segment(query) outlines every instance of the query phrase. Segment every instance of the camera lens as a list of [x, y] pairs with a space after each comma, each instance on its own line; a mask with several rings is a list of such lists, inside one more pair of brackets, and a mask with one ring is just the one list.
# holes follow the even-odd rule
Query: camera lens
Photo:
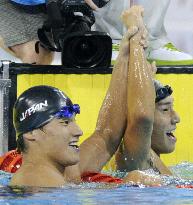
[[81, 41], [77, 39], [77, 42], [74, 42], [73, 48], [72, 46], [72, 53], [74, 57], [75, 62], [81, 66], [83, 66], [84, 67], [86, 65], [90, 67], [96, 66], [100, 61], [103, 57], [103, 50], [101, 50], [100, 41], [97, 37], [90, 38], [86, 37], [82, 37]]
[[64, 48], [62, 54], [62, 64], [70, 67], [85, 68], [91, 68], [99, 66], [108, 66], [110, 65], [112, 48], [112, 44], [111, 39], [107, 36], [99, 35], [98, 32], [96, 36], [94, 32], [94, 34], [92, 33], [87, 34], [89, 35], [83, 34], [85, 35], [77, 35], [70, 38], [64, 42], [63, 47]]
[[74, 53], [74, 57], [77, 58], [75, 59], [81, 63], [87, 62], [87, 63], [91, 61], [92, 61], [92, 59], [96, 56], [98, 48], [96, 47], [96, 43], [95, 43], [92, 38], [92, 41], [91, 39], [87, 39], [83, 37], [81, 40], [77, 40], [77, 41], [73, 43], [75, 45], [72, 45], [72, 53]]

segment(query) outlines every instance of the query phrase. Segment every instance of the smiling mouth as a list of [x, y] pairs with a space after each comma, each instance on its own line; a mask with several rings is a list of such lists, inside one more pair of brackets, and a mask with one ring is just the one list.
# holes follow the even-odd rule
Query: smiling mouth
[[171, 141], [176, 142], [177, 140], [173, 133], [171, 132], [170, 132], [166, 133], [166, 134], [169, 138]]
[[79, 142], [77, 141], [73, 141], [69, 143], [69, 147], [70, 146], [74, 149], [79, 150], [79, 147], [77, 143]]

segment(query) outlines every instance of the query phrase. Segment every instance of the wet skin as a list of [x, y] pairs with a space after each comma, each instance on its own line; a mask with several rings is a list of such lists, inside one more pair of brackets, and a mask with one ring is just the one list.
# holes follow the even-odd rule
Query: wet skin
[[65, 166], [68, 165], [72, 165], [78, 163], [80, 159], [79, 156], [79, 148], [77, 144], [79, 140], [79, 137], [83, 134], [82, 131], [76, 123], [74, 116], [73, 118], [67, 119], [55, 119], [43, 127], [42, 131], [46, 134], [45, 135], [43, 142], [40, 138], [40, 146], [42, 150], [47, 153], [49, 158], [53, 161], [55, 161]]
[[44, 126], [43, 127], [24, 134], [24, 138], [27, 149], [27, 151], [22, 154], [23, 158], [23, 162], [21, 167], [13, 177], [11, 181], [10, 185], [20, 185], [33, 186], [52, 187], [56, 187], [61, 186], [65, 183], [66, 179], [64, 175], [64, 171], [66, 166], [74, 165], [78, 163], [80, 159], [79, 149], [77, 145], [79, 138], [82, 134], [82, 131], [76, 123], [74, 117], [70, 119], [54, 119]]
[[[96, 127], [95, 132], [80, 145], [80, 162], [77, 144], [78, 139], [82, 132], [73, 120], [70, 122], [60, 121], [59, 119], [55, 119], [41, 129], [34, 130], [30, 133], [23, 134], [27, 145], [27, 153], [23, 153], [23, 163], [21, 167], [14, 176], [11, 181], [11, 185], [16, 185], [54, 187], [62, 186], [67, 182], [78, 181], [83, 173], [88, 171], [99, 172], [106, 163], [116, 151], [124, 134], [126, 126], [126, 118], [130, 119], [133, 113], [138, 114], [134, 111], [139, 109], [140, 104], [136, 105], [135, 101], [144, 102], [144, 97], [140, 94], [145, 92], [140, 89], [144, 86], [139, 86], [138, 79], [142, 77], [147, 81], [145, 84], [146, 95], [155, 100], [152, 83], [150, 80], [153, 73], [146, 63], [144, 54], [145, 34], [145, 27], [142, 20], [142, 15], [143, 9], [140, 7], [133, 7], [130, 12], [127, 12], [122, 16], [124, 24], [128, 27], [128, 31], [122, 42], [119, 55], [116, 63], [114, 67], [112, 77], [106, 97], [100, 110]], [[145, 114], [150, 115], [153, 120], [154, 111], [150, 105], [149, 100], [145, 100], [147, 107]], [[145, 118], [135, 115], [138, 122]], [[127, 87], [132, 98], [127, 98]], [[127, 108], [131, 107], [136, 109], [128, 109], [131, 111], [128, 115]], [[153, 99], [151, 104], [155, 106]], [[133, 91], [133, 87], [138, 88]], [[148, 144], [150, 148], [150, 138]], [[133, 136], [132, 134], [128, 133], [129, 136]], [[128, 20], [126, 19], [132, 19], [132, 22]], [[143, 63], [143, 69], [140, 68]], [[144, 134], [144, 139], [147, 139]], [[132, 130], [127, 129], [128, 132]], [[141, 135], [137, 138], [140, 139]], [[150, 119], [148, 123], [152, 121]]]
[[[149, 137], [151, 138], [151, 149], [146, 146], [145, 150], [150, 149], [150, 158], [142, 157], [142, 161], [129, 161], [130, 157], [131, 159], [130, 153], [132, 153], [132, 146], [121, 146], [116, 156], [117, 165], [117, 169], [131, 171], [137, 169], [142, 170], [150, 168], [153, 168], [158, 171], [162, 174], [167, 175], [172, 175], [171, 171], [169, 170], [159, 157], [161, 153], [162, 154], [170, 153], [174, 151], [176, 142], [177, 140], [173, 133], [176, 129], [176, 125], [181, 121], [178, 115], [175, 111], [173, 107], [174, 100], [172, 96], [166, 98], [155, 104], [154, 120], [152, 123], [152, 132], [149, 133]], [[138, 149], [139, 154], [143, 148]], [[143, 166], [145, 161], [148, 166]], [[134, 162], [133, 166], [131, 166], [131, 162]], [[135, 141], [136, 143], [138, 144], [140, 143]]]
[[170, 153], [174, 151], [176, 142], [176, 138], [173, 134], [176, 128], [176, 124], [180, 122], [180, 119], [178, 115], [174, 110], [173, 106], [174, 100], [172, 96], [170, 96], [166, 98], [157, 103], [156, 103], [154, 120], [152, 137], [151, 140], [151, 146], [154, 151], [159, 155], [165, 153]]

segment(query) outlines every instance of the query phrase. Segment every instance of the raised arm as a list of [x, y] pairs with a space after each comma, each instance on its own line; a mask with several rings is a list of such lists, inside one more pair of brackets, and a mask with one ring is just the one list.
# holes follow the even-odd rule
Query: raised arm
[[[135, 18], [132, 22], [136, 21], [140, 22], [140, 31], [136, 35], [131, 38], [130, 43], [130, 56], [128, 78], [128, 90], [127, 94], [128, 100], [127, 126], [123, 142], [120, 147], [119, 151], [116, 156], [117, 168], [121, 170], [129, 171], [137, 169], [145, 169], [151, 167], [149, 162], [150, 158], [151, 138], [152, 131], [154, 118], [155, 102], [155, 94], [152, 77], [152, 67], [146, 60], [144, 52], [144, 46], [140, 42], [141, 37], [145, 31], [145, 26], [144, 28], [142, 17], [138, 15], [139, 17]], [[125, 24], [130, 24], [130, 20], [126, 17], [130, 14], [126, 11], [123, 16]]]
[[99, 113], [96, 128], [93, 134], [80, 146], [81, 152], [81, 157], [80, 162], [81, 172], [88, 171], [100, 171], [102, 168], [115, 152], [117, 149], [124, 134], [126, 125], [126, 116], [127, 110], [126, 105], [127, 97], [127, 80], [128, 70], [129, 42], [129, 38], [137, 31], [137, 27], [131, 27], [127, 34], [123, 39], [121, 45], [120, 52], [113, 70], [112, 76], [108, 90], [105, 98]]

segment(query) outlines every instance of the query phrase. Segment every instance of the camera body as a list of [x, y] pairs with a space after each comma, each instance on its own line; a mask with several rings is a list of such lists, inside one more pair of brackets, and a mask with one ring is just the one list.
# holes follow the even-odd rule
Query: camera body
[[70, 68], [80, 68], [109, 67], [111, 63], [112, 49], [112, 40], [108, 34], [104, 32], [92, 31], [91, 32], [91, 28], [95, 21], [94, 13], [90, 7], [82, 0], [60, 0], [56, 1], [50, 0], [47, 4], [47, 10], [48, 18], [41, 29], [38, 30], [38, 34], [41, 45], [53, 51], [62, 52], [61, 59], [63, 66]]
[[75, 19], [80, 18], [80, 20], [82, 16], [82, 20], [87, 22], [89, 27], [90, 27], [94, 24], [95, 20], [94, 14], [92, 10], [84, 1], [85, 0], [58, 0], [58, 6], [60, 9], [61, 13], [64, 18], [66, 22], [66, 26], [70, 26], [75, 20]]

